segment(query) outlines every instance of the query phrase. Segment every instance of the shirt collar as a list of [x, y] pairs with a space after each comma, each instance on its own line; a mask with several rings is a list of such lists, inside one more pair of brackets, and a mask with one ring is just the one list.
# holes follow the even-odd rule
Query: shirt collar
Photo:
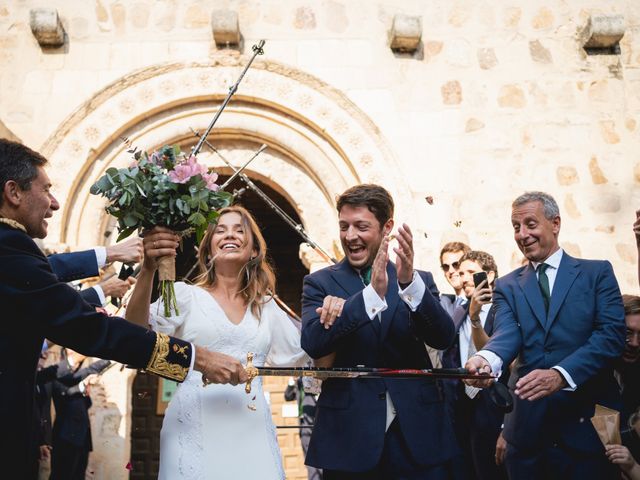
[[557, 270], [561, 262], [563, 254], [563, 250], [564, 249], [560, 248], [546, 259], [542, 262], [530, 262], [535, 271], [540, 263], [544, 263]]

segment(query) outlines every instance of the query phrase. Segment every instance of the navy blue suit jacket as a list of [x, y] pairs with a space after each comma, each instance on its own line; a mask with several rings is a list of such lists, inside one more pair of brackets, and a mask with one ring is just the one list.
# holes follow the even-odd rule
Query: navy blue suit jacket
[[[383, 313], [381, 322], [376, 317], [371, 321], [366, 313], [362, 291], [364, 286], [357, 272], [345, 261], [309, 275], [304, 279], [302, 305], [302, 346], [312, 358], [318, 358], [336, 352], [334, 367], [352, 367], [362, 365], [367, 367], [432, 368], [424, 343], [439, 349], [447, 348], [453, 340], [454, 332], [452, 320], [439, 303], [439, 296], [431, 274], [427, 272], [419, 272], [426, 286], [425, 294], [416, 312], [412, 312], [406, 303], [399, 298], [396, 268], [390, 261], [387, 268], [389, 284], [386, 300], [388, 307]], [[429, 378], [416, 380], [350, 379], [330, 379], [324, 381], [317, 405], [315, 424], [306, 459], [308, 465], [335, 470], [350, 471], [366, 471], [374, 468], [379, 462], [384, 444], [386, 417], [385, 391], [388, 391], [397, 412], [397, 419], [409, 449], [416, 462], [424, 466], [442, 463], [452, 458], [455, 448], [455, 441], [443, 398], [441, 385]], [[326, 330], [319, 322], [319, 317], [315, 310], [328, 294], [346, 299], [342, 312], [330, 329]]]
[[[84, 251], [56, 254], [52, 254], [47, 257], [53, 271], [60, 281], [66, 282], [99, 276], [99, 270], [96, 255], [94, 250], [88, 250]], [[79, 292], [84, 300], [94, 306], [102, 306], [99, 296], [95, 289], [91, 288], [86, 288]]]
[[485, 348], [497, 354], [507, 367], [518, 354], [517, 374], [520, 378], [535, 369], [548, 369], [557, 365], [566, 370], [578, 386], [574, 392], [562, 390], [537, 401], [514, 399], [514, 410], [505, 426], [504, 435], [506, 440], [520, 449], [536, 449], [553, 442], [560, 442], [574, 449], [587, 452], [603, 452], [603, 447], [590, 421], [596, 403], [620, 410], [620, 395], [612, 371], [613, 361], [622, 354], [625, 342], [625, 326], [623, 306], [618, 285], [610, 263], [606, 261], [576, 259], [564, 253], [557, 273], [547, 316], [535, 271], [531, 265], [520, 268], [497, 280], [493, 299], [496, 309], [496, 329]]
[[[156, 351], [157, 335], [153, 332], [130, 323], [123, 319], [104, 315], [88, 304], [68, 285], [59, 281], [42, 252], [28, 235], [4, 224], [0, 225], [0, 325], [0, 422], [10, 435], [0, 436], [0, 464], [7, 465], [18, 471], [15, 478], [27, 478], [37, 454], [37, 439], [33, 431], [35, 407], [34, 403], [36, 368], [44, 338], [48, 338], [58, 344], [68, 346], [85, 355], [112, 359], [139, 368], [146, 368]], [[172, 362], [181, 362], [186, 367], [190, 365], [191, 352], [189, 347], [187, 358], [182, 359], [169, 353]], [[169, 339], [183, 345], [180, 341]]]

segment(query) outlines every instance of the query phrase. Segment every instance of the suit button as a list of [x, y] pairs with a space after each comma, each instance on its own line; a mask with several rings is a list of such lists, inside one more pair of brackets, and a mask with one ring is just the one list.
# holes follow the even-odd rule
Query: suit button
[[383, 393], [379, 393], [378, 398], [381, 400], [386, 400], [386, 396], [385, 392], [381, 392]]

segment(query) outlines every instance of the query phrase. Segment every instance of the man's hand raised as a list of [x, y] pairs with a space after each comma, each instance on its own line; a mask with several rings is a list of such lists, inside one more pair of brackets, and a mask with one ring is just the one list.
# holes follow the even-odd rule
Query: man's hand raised
[[396, 262], [397, 274], [397, 279], [400, 284], [410, 284], [413, 280], [413, 267], [414, 253], [412, 233], [408, 225], [404, 224], [398, 228], [397, 235], [398, 247], [393, 249], [397, 256]]
[[371, 284], [373, 288], [381, 299], [384, 299], [386, 295], [388, 287], [388, 276], [386, 268], [388, 261], [388, 253], [389, 237], [385, 236], [382, 241], [373, 263], [372, 267]]
[[142, 239], [138, 237], [134, 237], [111, 246], [106, 247], [107, 258], [106, 259], [107, 263], [111, 263], [115, 261], [119, 261], [123, 263], [138, 263], [141, 261], [143, 253], [143, 246]]

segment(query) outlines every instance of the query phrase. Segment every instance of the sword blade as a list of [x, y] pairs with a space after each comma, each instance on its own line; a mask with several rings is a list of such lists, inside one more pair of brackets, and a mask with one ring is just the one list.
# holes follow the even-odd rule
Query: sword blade
[[292, 376], [315, 377], [320, 379], [337, 378], [395, 378], [416, 379], [421, 378], [460, 379], [497, 379], [495, 375], [483, 373], [479, 374], [472, 374], [464, 368], [452, 369], [409, 369], [375, 368], [360, 367], [346, 368], [292, 367], [254, 367], [253, 362], [254, 354], [250, 351], [247, 355], [247, 363], [245, 367], [247, 378], [245, 389], [246, 393], [251, 393], [251, 381], [257, 376]]
[[403, 378], [407, 379], [414, 378], [467, 379], [497, 378], [490, 374], [473, 374], [464, 368], [454, 369], [403, 369], [381, 368], [328, 368], [306, 367], [257, 367], [258, 376], [291, 376], [314, 377], [323, 379], [330, 378]]

